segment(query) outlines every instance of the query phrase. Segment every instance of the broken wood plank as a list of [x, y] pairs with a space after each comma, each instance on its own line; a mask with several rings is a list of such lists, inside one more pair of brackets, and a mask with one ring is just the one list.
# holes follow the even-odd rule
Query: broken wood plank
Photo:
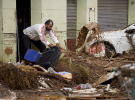
[[114, 62], [111, 62], [106, 65], [103, 67], [105, 68], [112, 64]]
[[113, 61], [120, 62], [131, 63], [135, 62], [135, 61], [122, 60], [110, 59], [102, 59], [105, 61]]
[[87, 59], [78, 59], [80, 60], [76, 59], [72, 59], [72, 61], [76, 61], [80, 62], [83, 61], [87, 61]]
[[48, 72], [37, 71], [36, 74], [39, 75], [46, 75]]
[[110, 68], [106, 68], [103, 70], [108, 71], [113, 71], [113, 68], [115, 67], [108, 67]]
[[127, 60], [131, 59], [129, 60], [134, 59], [135, 61], [135, 57], [124, 57], [124, 59], [129, 59]]
[[48, 81], [45, 81], [50, 87], [54, 89], [53, 85]]
[[116, 61], [118, 62], [129, 63], [134, 63], [135, 61], [130, 61], [122, 60], [120, 61]]
[[87, 61], [87, 59], [79, 59], [81, 60], [76, 60], [80, 62], [83, 61]]
[[69, 97], [80, 97], [78, 98], [83, 97], [94, 97], [92, 96], [97, 97], [101, 96], [101, 94], [95, 94], [89, 95], [91, 94], [85, 94], [87, 95], [83, 94], [82, 95], [80, 94], [69, 94]]
[[101, 76], [96, 83], [96, 85], [98, 85], [102, 83], [115, 77], [115, 72], [112, 72]]
[[33, 65], [32, 67], [38, 70], [39, 71], [47, 73], [48, 71], [42, 67], [38, 65]]
[[115, 99], [120, 100], [126, 100], [130, 99], [126, 97], [122, 97], [110, 96], [91, 96], [87, 97], [67, 97], [66, 100], [94, 100], [92, 99], [101, 100], [101, 99], [104, 100], [117, 100]]

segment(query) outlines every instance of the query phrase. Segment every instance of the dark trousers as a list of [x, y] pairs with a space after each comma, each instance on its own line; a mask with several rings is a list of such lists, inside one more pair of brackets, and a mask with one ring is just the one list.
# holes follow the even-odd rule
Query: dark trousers
[[31, 42], [39, 49], [41, 53], [46, 49], [46, 47], [40, 40], [38, 41], [34, 41], [32, 40], [26, 35], [22, 32], [21, 34], [21, 38], [23, 45], [23, 49], [21, 53], [21, 60], [25, 59], [24, 58], [25, 52], [26, 54], [27, 49], [30, 49], [31, 47]]

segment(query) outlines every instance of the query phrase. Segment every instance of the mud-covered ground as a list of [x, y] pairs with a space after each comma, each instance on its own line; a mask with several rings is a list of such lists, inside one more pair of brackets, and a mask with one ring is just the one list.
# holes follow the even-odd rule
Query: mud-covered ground
[[[27, 66], [27, 67], [24, 65], [27, 70], [28, 71], [25, 71], [11, 64], [2, 64], [4, 63], [0, 62], [0, 86], [1, 87], [0, 92], [0, 98], [7, 97], [5, 96], [10, 96], [14, 95], [8, 90], [15, 91], [13, 92], [17, 93], [18, 98], [22, 96], [21, 95], [26, 93], [29, 94], [36, 94], [43, 95], [41, 94], [48, 95], [57, 95], [62, 96], [66, 95], [64, 94], [60, 91], [61, 88], [66, 87], [71, 87], [71, 88], [76, 86], [79, 84], [84, 83], [88, 83], [93, 84], [103, 75], [107, 74], [107, 73], [113, 71], [111, 70], [107, 70], [107, 68], [113, 69], [111, 68], [117, 68], [121, 66], [126, 64], [133, 63], [135, 59], [135, 51], [134, 49], [127, 52], [125, 52], [122, 54], [116, 54], [112, 57], [110, 58], [104, 57], [96, 58], [87, 54], [83, 53], [80, 56], [82, 57], [78, 57], [76, 54], [72, 54], [61, 59], [59, 59], [54, 69], [57, 73], [58, 72], [64, 71], [72, 73], [72, 79], [71, 81], [67, 81], [62, 77], [58, 75], [46, 73], [47, 74], [41, 74], [40, 77], [42, 77], [45, 79], [50, 79], [47, 81], [50, 87], [50, 89], [41, 89], [37, 88], [41, 86], [42, 85], [38, 83], [39, 75], [40, 74], [36, 75], [36, 70], [31, 68], [31, 66]], [[113, 84], [117, 83], [116, 79], [114, 83], [113, 81]]]
[[95, 83], [101, 76], [107, 74], [108, 72], [112, 72], [113, 67], [114, 68], [118, 68], [117, 69], [121, 66], [125, 65], [126, 64], [133, 63], [135, 59], [135, 55], [134, 53], [135, 49], [131, 50], [127, 53], [127, 52], [122, 53], [124, 54], [114, 54], [112, 57], [108, 58], [107, 56], [103, 57], [95, 58], [94, 56], [83, 53], [79, 56], [81, 56], [81, 58], [74, 54], [74, 55], [72, 54], [67, 57], [63, 59], [60, 59], [57, 64], [55, 68], [54, 67], [55, 71], [64, 71], [71, 72], [73, 76], [72, 82], [73, 81], [78, 84], [89, 82], [91, 84]]

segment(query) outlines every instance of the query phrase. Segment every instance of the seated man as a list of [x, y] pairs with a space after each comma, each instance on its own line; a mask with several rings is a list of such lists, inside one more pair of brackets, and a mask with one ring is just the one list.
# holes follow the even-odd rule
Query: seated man
[[61, 49], [63, 49], [63, 48], [60, 44], [53, 30], [52, 29], [53, 25], [53, 21], [52, 20], [48, 20], [44, 23], [46, 24], [36, 24], [29, 27], [23, 30], [23, 34], [22, 32], [21, 37], [23, 44], [23, 50], [21, 54], [21, 62], [24, 62], [24, 56], [28, 48], [29, 50], [31, 43], [31, 42], [41, 51], [39, 52], [43, 52], [44, 49], [46, 49], [46, 46], [53, 47], [53, 45], [48, 42], [45, 37], [48, 33], [49, 35], [55, 44]]

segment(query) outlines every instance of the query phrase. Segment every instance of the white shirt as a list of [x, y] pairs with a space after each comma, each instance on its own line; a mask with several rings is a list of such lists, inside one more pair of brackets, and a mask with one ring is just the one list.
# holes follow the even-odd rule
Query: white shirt
[[33, 25], [23, 30], [23, 33], [28, 36], [31, 40], [37, 41], [41, 40], [41, 42], [47, 46], [50, 44], [46, 39], [45, 37], [48, 33], [49, 35], [53, 41], [53, 42], [58, 43], [59, 42], [58, 39], [55, 34], [53, 30], [47, 31], [45, 27], [45, 24], [37, 24]]

